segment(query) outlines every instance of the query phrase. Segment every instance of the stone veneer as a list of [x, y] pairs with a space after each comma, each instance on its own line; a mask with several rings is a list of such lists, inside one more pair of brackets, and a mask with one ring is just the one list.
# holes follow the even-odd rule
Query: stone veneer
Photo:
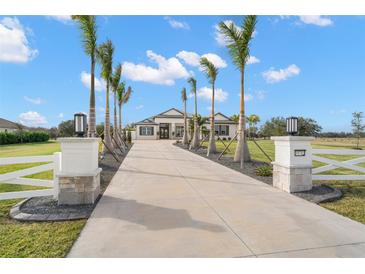
[[95, 175], [76, 176], [58, 175], [59, 184], [58, 203], [60, 205], [92, 204], [93, 204], [97, 198], [100, 193], [100, 175], [101, 169], [99, 168]]
[[273, 186], [283, 190], [290, 193], [295, 192], [307, 191], [312, 189], [312, 180], [311, 167], [286, 167], [275, 164], [273, 167]]

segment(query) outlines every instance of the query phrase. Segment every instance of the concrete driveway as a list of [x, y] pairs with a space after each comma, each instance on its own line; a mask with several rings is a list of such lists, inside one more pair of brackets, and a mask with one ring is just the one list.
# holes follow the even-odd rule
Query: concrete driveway
[[172, 141], [137, 141], [131, 150], [111, 182], [70, 252], [68, 257], [365, 257], [365, 226], [292, 195], [283, 192], [249, 177], [172, 145]]

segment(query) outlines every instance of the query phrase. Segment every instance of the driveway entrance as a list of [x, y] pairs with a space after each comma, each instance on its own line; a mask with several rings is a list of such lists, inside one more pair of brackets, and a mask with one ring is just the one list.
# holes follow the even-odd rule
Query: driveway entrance
[[267, 185], [256, 180], [197, 155], [173, 146], [172, 141], [137, 141], [115, 175], [71, 251], [68, 257], [365, 257], [365, 226], [321, 207]]

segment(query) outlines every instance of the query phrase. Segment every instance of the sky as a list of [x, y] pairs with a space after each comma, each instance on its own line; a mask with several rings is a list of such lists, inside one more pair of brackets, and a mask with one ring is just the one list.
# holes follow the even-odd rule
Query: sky
[[[246, 113], [260, 115], [262, 123], [274, 116], [300, 116], [313, 118], [323, 127], [323, 131], [351, 131], [351, 113], [365, 110], [365, 17], [359, 16], [259, 16], [251, 44], [251, 56], [247, 63], [245, 81], [246, 99]], [[123, 108], [123, 124], [139, 121], [173, 107], [183, 109], [180, 93], [185, 86], [190, 94], [190, 86], [186, 79], [192, 75], [197, 78], [198, 96], [198, 112], [209, 116], [211, 104], [211, 87], [199, 65], [199, 58], [205, 56], [220, 69], [216, 82], [216, 95], [215, 110], [229, 116], [239, 112], [240, 74], [233, 64], [222, 36], [218, 31], [217, 24], [222, 21], [232, 21], [238, 26], [242, 25], [243, 16], [97, 16], [98, 44], [111, 39], [115, 47], [113, 65], [121, 63], [123, 67], [122, 78], [134, 90], [130, 100]], [[72, 119], [75, 112], [88, 112], [89, 96], [90, 60], [83, 50], [78, 25], [67, 16], [0, 16], [0, 117], [30, 126], [53, 127], [65, 120]], [[98, 123], [105, 120], [105, 83], [100, 77], [100, 65], [96, 69], [96, 114]], [[189, 112], [193, 112], [193, 99], [190, 95], [187, 106]], [[109, 104], [113, 105], [112, 95]]]

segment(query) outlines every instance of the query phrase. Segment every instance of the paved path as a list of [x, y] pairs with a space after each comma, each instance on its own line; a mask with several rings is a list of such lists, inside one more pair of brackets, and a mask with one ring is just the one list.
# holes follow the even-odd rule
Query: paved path
[[134, 145], [110, 184], [69, 254], [70, 257], [365, 257], [365, 226], [289, 194], [280, 191], [249, 177], [172, 145], [171, 141], [139, 141]]

